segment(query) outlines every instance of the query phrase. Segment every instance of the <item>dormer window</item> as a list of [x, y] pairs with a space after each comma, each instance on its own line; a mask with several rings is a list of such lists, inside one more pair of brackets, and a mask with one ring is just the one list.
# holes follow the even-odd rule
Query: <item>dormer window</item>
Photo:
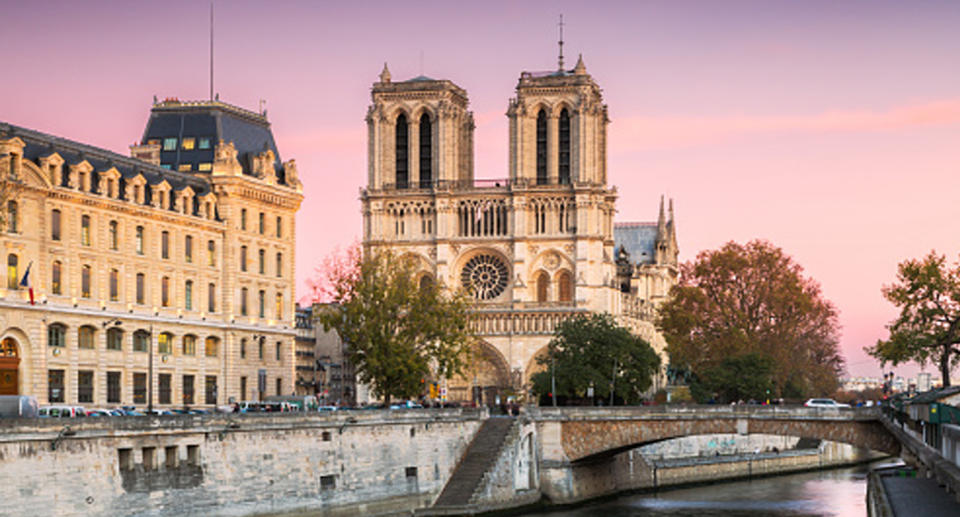
[[163, 151], [175, 151], [177, 148], [177, 138], [163, 138]]

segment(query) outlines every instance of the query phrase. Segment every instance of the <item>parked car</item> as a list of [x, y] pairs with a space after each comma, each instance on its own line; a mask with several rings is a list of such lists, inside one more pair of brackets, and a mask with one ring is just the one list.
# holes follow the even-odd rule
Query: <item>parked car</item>
[[39, 417], [60, 418], [85, 418], [87, 415], [85, 408], [81, 406], [57, 405], [51, 405], [49, 406], [44, 406], [39, 408], [38, 415]]
[[390, 409], [417, 409], [424, 408], [422, 404], [408, 400], [390, 406]]
[[832, 399], [820, 398], [814, 398], [807, 400], [803, 405], [807, 407], [820, 408], [848, 408], [852, 407], [849, 404], [839, 403]]
[[36, 398], [32, 396], [16, 395], [2, 395], [0, 398], [0, 417], [19, 417], [30, 418], [37, 417], [39, 407]]

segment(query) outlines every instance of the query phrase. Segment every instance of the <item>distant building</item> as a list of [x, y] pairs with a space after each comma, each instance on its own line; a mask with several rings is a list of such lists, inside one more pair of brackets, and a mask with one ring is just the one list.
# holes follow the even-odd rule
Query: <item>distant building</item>
[[926, 372], [919, 372], [917, 376], [916, 384], [918, 392], [924, 392], [928, 391], [932, 389], [932, 383], [931, 374]]
[[315, 395], [321, 391], [322, 379], [322, 371], [319, 367], [316, 352], [318, 344], [318, 335], [314, 322], [312, 309], [297, 307], [296, 312], [296, 369], [295, 395]]

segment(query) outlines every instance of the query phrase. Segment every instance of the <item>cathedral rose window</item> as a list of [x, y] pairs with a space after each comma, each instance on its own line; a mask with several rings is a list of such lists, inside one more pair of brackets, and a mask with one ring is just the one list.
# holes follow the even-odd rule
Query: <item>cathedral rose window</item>
[[470, 259], [464, 267], [461, 274], [461, 284], [471, 290], [475, 298], [479, 300], [491, 300], [500, 295], [506, 287], [509, 276], [508, 268], [500, 259], [495, 256], [487, 254], [480, 254]]

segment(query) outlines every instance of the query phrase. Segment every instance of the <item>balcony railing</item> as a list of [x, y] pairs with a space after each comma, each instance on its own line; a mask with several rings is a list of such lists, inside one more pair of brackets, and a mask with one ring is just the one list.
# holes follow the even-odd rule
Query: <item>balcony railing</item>
[[[572, 187], [572, 183], [542, 182], [527, 178], [499, 178], [497, 179], [443, 180], [436, 180], [425, 182], [386, 182], [378, 189], [368, 188], [366, 192], [387, 191], [405, 191], [418, 192], [497, 189], [507, 190], [514, 189], [538, 188], [559, 189], [568, 189]], [[600, 184], [589, 182], [575, 182], [576, 186], [600, 186]]]

